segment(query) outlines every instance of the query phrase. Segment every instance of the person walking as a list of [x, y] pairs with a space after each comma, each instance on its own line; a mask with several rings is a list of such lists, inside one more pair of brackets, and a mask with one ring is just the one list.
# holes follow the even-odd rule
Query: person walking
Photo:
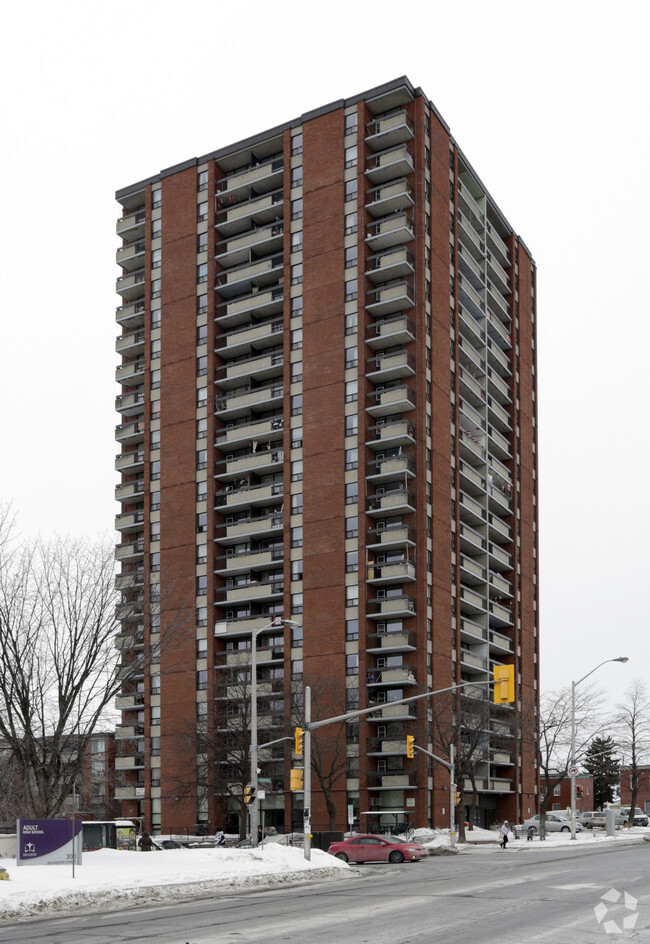
[[506, 819], [500, 827], [500, 833], [501, 837], [500, 846], [504, 849], [506, 849], [508, 841], [509, 835], [509, 824]]
[[138, 843], [140, 850], [144, 852], [151, 851], [154, 849], [154, 844], [152, 839], [150, 835], [147, 831], [143, 831], [142, 835]]

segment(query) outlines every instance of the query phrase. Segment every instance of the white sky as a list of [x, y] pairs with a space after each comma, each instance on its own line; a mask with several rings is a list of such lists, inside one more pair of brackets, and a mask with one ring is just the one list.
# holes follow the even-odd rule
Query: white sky
[[0, 383], [3, 437], [0, 501], [12, 501], [24, 533], [110, 534], [114, 517], [115, 283], [115, 190], [181, 162], [405, 74], [435, 103], [470, 161], [538, 262], [542, 687], [564, 686], [605, 659], [625, 653], [631, 662], [601, 669], [596, 679], [617, 701], [633, 677], [648, 678], [647, 607], [641, 602], [648, 561], [648, 443], [645, 431], [650, 311], [644, 282], [649, 254], [650, 202], [644, 176], [650, 165], [647, 53], [648, 6], [631, 0], [611, 4], [558, 0], [534, 5], [515, 0], [414, 3], [404, 10], [396, 2], [307, 4], [284, 0], [235, 4], [135, 0], [121, 8], [105, 2], [37, 1], [4, 9], [0, 64], [3, 91], [1, 169], [4, 188], [0, 262], [3, 306]]

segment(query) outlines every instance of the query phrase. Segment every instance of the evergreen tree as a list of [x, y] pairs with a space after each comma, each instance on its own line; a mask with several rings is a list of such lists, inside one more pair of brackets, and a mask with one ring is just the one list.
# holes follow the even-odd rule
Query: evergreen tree
[[594, 791], [593, 803], [595, 811], [603, 809], [606, 803], [612, 802], [614, 798], [614, 788], [619, 784], [620, 766], [619, 760], [615, 755], [617, 748], [616, 742], [609, 737], [595, 737], [587, 749], [583, 763], [584, 769], [593, 777]]

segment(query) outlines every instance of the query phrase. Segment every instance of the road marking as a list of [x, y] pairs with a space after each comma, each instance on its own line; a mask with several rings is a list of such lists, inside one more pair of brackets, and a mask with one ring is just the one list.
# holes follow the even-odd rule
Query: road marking
[[604, 887], [602, 884], [592, 883], [580, 883], [576, 884], [556, 885], [547, 886], [550, 888], [560, 890], [568, 890], [570, 891], [584, 889], [598, 889]]

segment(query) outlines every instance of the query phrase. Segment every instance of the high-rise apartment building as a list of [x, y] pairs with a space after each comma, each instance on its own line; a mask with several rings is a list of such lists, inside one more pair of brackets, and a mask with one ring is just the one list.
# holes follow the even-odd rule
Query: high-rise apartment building
[[[247, 776], [251, 641], [255, 638], [259, 744], [290, 735], [301, 714], [302, 685], [311, 684], [315, 719], [377, 704], [377, 712], [345, 727], [323, 728], [318, 739], [312, 810], [312, 828], [346, 828], [350, 813], [364, 828], [408, 822], [443, 826], [449, 822], [449, 772], [422, 753], [406, 758], [406, 735], [434, 754], [446, 748], [440, 719], [448, 717], [464, 766], [459, 783], [476, 789], [477, 822], [522, 818], [535, 809], [536, 762], [523, 732], [536, 722], [538, 646], [535, 263], [423, 92], [404, 77], [118, 190], [119, 338], [118, 488], [123, 631], [118, 640], [125, 663], [140, 657], [141, 677], [126, 679], [120, 696], [116, 792], [125, 815], [142, 815], [152, 830], [238, 825]], [[259, 755], [262, 821], [279, 829], [300, 828], [302, 796], [289, 790], [292, 745], [287, 740]], [[488, 708], [493, 667], [515, 664], [517, 700], [497, 718]], [[398, 705], [403, 697], [470, 682], [461, 695]], [[299, 625], [271, 626], [280, 615]]]

